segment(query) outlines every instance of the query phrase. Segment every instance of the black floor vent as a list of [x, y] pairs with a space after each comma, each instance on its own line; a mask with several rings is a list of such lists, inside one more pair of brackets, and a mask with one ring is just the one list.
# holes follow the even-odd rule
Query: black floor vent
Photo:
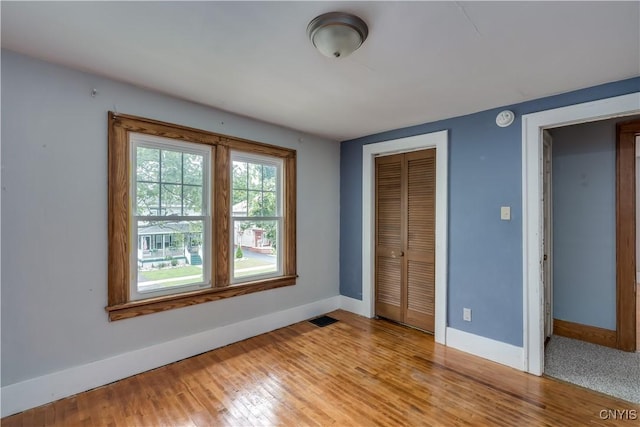
[[338, 321], [337, 319], [327, 316], [323, 316], [310, 320], [309, 321], [309, 322], [315, 325], [320, 327], [324, 327], [334, 323]]

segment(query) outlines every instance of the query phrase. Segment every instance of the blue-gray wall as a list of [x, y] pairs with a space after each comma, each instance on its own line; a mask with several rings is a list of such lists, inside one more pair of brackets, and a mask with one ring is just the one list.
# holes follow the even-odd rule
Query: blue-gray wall
[[[340, 291], [342, 295], [362, 300], [361, 227], [362, 145], [449, 129], [449, 179], [448, 326], [482, 336], [522, 347], [522, 211], [521, 182], [521, 115], [530, 113], [640, 91], [640, 78], [634, 78], [519, 104], [502, 107], [469, 115], [386, 132], [341, 143]], [[515, 111], [516, 121], [510, 127], [500, 128], [495, 125], [495, 117], [504, 107]], [[500, 206], [511, 206], [512, 221], [499, 221]], [[463, 322], [462, 307], [473, 309], [473, 322]]]
[[553, 309], [554, 318], [614, 330], [616, 329], [616, 259], [615, 214], [616, 162], [615, 142], [616, 138], [615, 123], [626, 119], [608, 120], [564, 127], [551, 130], [553, 141], [553, 275], [554, 290]]

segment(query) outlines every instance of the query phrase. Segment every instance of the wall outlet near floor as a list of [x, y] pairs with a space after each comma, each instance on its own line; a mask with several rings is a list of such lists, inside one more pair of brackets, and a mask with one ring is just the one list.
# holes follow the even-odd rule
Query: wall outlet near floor
[[471, 309], [469, 308], [463, 308], [463, 320], [466, 321], [471, 322]]

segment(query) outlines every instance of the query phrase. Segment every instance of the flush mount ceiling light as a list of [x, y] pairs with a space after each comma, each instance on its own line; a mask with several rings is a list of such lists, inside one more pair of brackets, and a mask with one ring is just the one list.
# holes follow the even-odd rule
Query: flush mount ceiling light
[[310, 22], [307, 28], [307, 34], [314, 46], [324, 55], [328, 57], [341, 58], [349, 55], [359, 48], [366, 39], [368, 34], [368, 28], [365, 22], [360, 18], [354, 15], [340, 12], [330, 12], [317, 17]]

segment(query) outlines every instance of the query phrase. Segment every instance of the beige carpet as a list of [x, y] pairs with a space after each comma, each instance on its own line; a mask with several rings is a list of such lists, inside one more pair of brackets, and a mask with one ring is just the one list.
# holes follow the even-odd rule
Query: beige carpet
[[640, 353], [631, 353], [563, 337], [554, 335], [546, 347], [545, 352], [545, 374], [552, 377], [572, 383], [635, 403], [640, 404]]

